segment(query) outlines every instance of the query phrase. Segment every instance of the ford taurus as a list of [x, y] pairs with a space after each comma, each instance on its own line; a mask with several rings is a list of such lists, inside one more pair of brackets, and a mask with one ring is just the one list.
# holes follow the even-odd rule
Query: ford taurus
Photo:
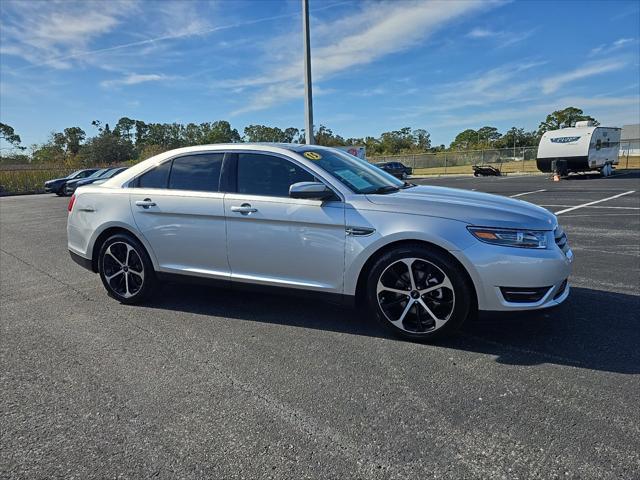
[[138, 303], [149, 297], [162, 279], [194, 277], [235, 287], [258, 286], [267, 289], [320, 295], [357, 305], [399, 336], [421, 340], [452, 331], [477, 310], [510, 311], [540, 309], [561, 304], [569, 294], [568, 282], [573, 256], [555, 214], [524, 201], [477, 192], [407, 183], [343, 151], [319, 146], [286, 144], [229, 144], [191, 147], [165, 152], [136, 165], [101, 184], [79, 187], [69, 203], [68, 246], [72, 259], [99, 275], [109, 295], [123, 303]]

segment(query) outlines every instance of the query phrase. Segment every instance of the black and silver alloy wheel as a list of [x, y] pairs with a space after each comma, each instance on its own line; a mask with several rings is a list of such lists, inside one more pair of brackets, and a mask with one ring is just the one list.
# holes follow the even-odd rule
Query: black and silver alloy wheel
[[106, 240], [101, 249], [99, 260], [99, 269], [102, 282], [110, 295], [124, 303], [138, 303], [150, 293], [154, 279], [154, 272], [149, 258], [144, 248], [137, 240], [126, 234], [117, 234]]
[[105, 279], [113, 291], [124, 298], [130, 298], [140, 291], [144, 282], [144, 267], [141, 259], [139, 255], [131, 245], [123, 242], [113, 242], [105, 251], [102, 261], [103, 270], [105, 274]]
[[387, 320], [400, 329], [410, 333], [424, 333], [441, 328], [449, 319], [454, 310], [455, 302], [455, 295], [452, 283], [449, 278], [442, 270], [432, 263], [420, 258], [403, 258], [389, 265], [380, 276], [377, 285], [377, 298], [379, 306]]
[[402, 337], [417, 340], [431, 339], [455, 330], [463, 323], [475, 305], [475, 298], [472, 285], [465, 271], [450, 255], [427, 246], [409, 244], [385, 253], [374, 263], [368, 274], [366, 298], [369, 310], [385, 328]]

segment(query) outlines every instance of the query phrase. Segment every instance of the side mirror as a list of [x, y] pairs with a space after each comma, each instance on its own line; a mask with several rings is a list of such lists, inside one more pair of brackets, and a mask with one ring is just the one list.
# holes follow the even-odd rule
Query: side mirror
[[307, 199], [326, 200], [335, 197], [335, 193], [323, 183], [317, 182], [297, 182], [299, 183], [292, 184], [289, 189], [289, 196], [292, 198]]

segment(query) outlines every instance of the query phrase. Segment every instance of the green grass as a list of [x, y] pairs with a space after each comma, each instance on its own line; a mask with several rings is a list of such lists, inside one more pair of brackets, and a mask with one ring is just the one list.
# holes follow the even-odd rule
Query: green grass
[[63, 167], [53, 167], [51, 168], [4, 170], [0, 170], [0, 195], [9, 195], [33, 193], [44, 193], [44, 182], [52, 179], [64, 177], [76, 169]]
[[[473, 174], [472, 165], [468, 165], [462, 165], [446, 167], [437, 167], [413, 168], [413, 175], [426, 175]], [[524, 173], [534, 173], [539, 172], [535, 160], [525, 160], [524, 162], [520, 161], [491, 164], [500, 169], [503, 174]], [[620, 158], [619, 163], [616, 167], [617, 170], [632, 169], [636, 169], [640, 168], [640, 156], [629, 157], [628, 162], [626, 158]]]

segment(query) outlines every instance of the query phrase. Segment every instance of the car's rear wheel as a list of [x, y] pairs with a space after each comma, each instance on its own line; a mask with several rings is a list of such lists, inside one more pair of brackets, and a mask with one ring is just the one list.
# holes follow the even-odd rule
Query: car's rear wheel
[[471, 288], [461, 267], [447, 256], [438, 251], [416, 245], [396, 249], [383, 255], [374, 265], [370, 271], [367, 286], [367, 297], [369, 309], [383, 326], [402, 337], [415, 340], [424, 340], [431, 339], [456, 330], [468, 316], [473, 305]]
[[143, 245], [131, 235], [124, 233], [118, 233], [108, 238], [101, 246], [98, 262], [100, 277], [109, 295], [123, 303], [128, 304], [140, 303], [149, 297], [153, 292], [156, 282], [155, 274], [152, 263]]

